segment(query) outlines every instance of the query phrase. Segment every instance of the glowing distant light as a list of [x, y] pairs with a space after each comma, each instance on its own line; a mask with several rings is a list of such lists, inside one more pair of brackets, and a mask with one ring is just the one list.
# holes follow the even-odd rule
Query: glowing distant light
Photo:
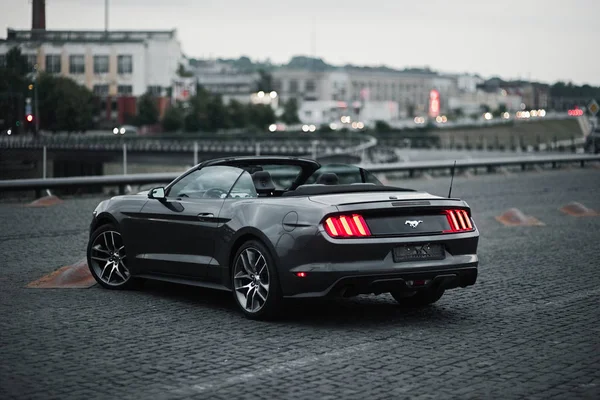
[[[502, 115], [502, 116], [504, 119], [508, 119], [510, 118], [510, 114], [508, 112], [504, 112]], [[518, 112], [517, 114], [519, 114]]]
[[310, 125], [309, 128], [310, 132], [315, 132], [316, 130], [316, 126], [314, 125]]
[[275, 98], [276, 98], [278, 94], [276, 93], [278, 92], [272, 91], [271, 91], [269, 95], [270, 95], [270, 97], [274, 99]]
[[115, 127], [113, 130], [113, 134], [117, 135], [119, 133], [119, 129]]
[[442, 118], [441, 116], [437, 116], [436, 118], [436, 122], [440, 123], [442, 122]]
[[351, 128], [357, 129], [358, 125], [356, 121], [354, 121], [351, 126], [353, 127]]
[[542, 109], [538, 111], [538, 115], [541, 117], [545, 117], [546, 115], [546, 111], [543, 109]]
[[10, 129], [7, 130], [7, 135], [11, 135], [12, 134], [12, 130]]
[[447, 118], [446, 116], [442, 116], [442, 123], [446, 123], [448, 119]]
[[32, 122], [33, 120], [33, 115], [29, 114], [30, 115], [27, 115], [26, 119], [28, 122]]
[[259, 98], [260, 96], [260, 98], [264, 97], [265, 93], [263, 91], [259, 91], [257, 94]]
[[364, 123], [362, 122], [358, 122], [357, 125], [358, 129], [363, 129], [364, 127]]
[[274, 132], [277, 130], [277, 125], [275, 124], [271, 124], [269, 127], [269, 131]]
[[305, 124], [305, 125], [302, 126], [302, 131], [304, 132], [308, 132], [309, 130], [309, 126]]
[[336, 130], [337, 128], [337, 124], [335, 123], [330, 123], [329, 127], [330, 127], [331, 130]]
[[491, 120], [493, 116], [492, 115], [492, 114], [488, 112], [484, 114], [484, 118], [487, 120]]
[[119, 134], [125, 134], [125, 130], [126, 132], [125, 128], [121, 128], [119, 132], [121, 133]]

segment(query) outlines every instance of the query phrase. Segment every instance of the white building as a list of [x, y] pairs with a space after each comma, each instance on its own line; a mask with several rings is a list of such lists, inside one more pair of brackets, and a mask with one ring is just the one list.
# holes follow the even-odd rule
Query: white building
[[194, 75], [200, 85], [210, 92], [221, 94], [224, 102], [226, 104], [233, 99], [243, 103], [249, 103], [251, 100], [251, 94], [257, 92], [257, 82], [259, 79], [259, 73], [242, 73], [229, 64], [211, 60], [202, 60], [193, 70]]
[[481, 90], [477, 90], [476, 92], [462, 93], [449, 99], [449, 106], [450, 110], [461, 109], [464, 115], [480, 114], [482, 105], [488, 106], [491, 111], [495, 111], [503, 104], [509, 112], [521, 110], [522, 96], [515, 94], [510, 94], [503, 90], [488, 92]]
[[39, 70], [68, 77], [87, 87], [100, 97], [124, 95], [139, 96], [149, 91], [157, 95], [164, 95], [166, 88], [171, 86], [182, 58], [181, 46], [175, 31], [84, 31], [16, 30], [8, 29], [6, 39], [0, 40], [0, 62], [4, 62], [4, 55], [13, 47], [19, 47], [22, 53], [28, 58], [31, 65], [37, 64]]
[[364, 102], [391, 102], [397, 105], [397, 111], [391, 114], [400, 118], [412, 118], [412, 116], [426, 114], [429, 106], [428, 102], [430, 90], [437, 89], [440, 94], [442, 110], [447, 110], [447, 100], [458, 92], [456, 78], [444, 76], [428, 71], [384, 71], [367, 68], [339, 68], [326, 71], [311, 71], [304, 69], [294, 69], [282, 68], [274, 71], [273, 76], [276, 89], [283, 101], [293, 98], [297, 99], [300, 105], [304, 101], [341, 101], [351, 104], [359, 103], [360, 108]]

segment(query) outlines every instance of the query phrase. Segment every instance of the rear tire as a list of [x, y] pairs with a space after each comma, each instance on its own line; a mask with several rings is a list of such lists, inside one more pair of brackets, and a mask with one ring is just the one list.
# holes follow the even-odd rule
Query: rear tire
[[413, 308], [424, 307], [432, 304], [438, 301], [443, 295], [445, 291], [444, 289], [432, 288], [428, 288], [417, 291], [413, 296], [406, 297], [404, 293], [399, 291], [395, 291], [389, 292], [392, 296], [400, 305]]
[[259, 240], [248, 240], [236, 252], [231, 271], [231, 282], [234, 300], [238, 307], [247, 318], [255, 320], [271, 320], [279, 316], [283, 302], [275, 263], [267, 248]]

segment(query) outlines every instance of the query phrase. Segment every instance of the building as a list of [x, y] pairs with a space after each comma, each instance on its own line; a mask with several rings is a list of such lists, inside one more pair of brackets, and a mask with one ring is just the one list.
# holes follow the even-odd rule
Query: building
[[4, 64], [5, 54], [13, 48], [18, 47], [29, 62], [32, 72], [35, 66], [40, 71], [70, 78], [92, 91], [99, 100], [97, 122], [105, 121], [107, 126], [125, 122], [126, 118], [125, 114], [130, 114], [136, 98], [148, 92], [158, 97], [165, 96], [175, 77], [183, 57], [176, 30], [166, 31], [51, 31], [43, 29], [23, 30], [8, 29], [6, 39], [0, 39], [0, 63]]
[[276, 90], [280, 95], [282, 103], [293, 97], [301, 104], [305, 101], [345, 102], [355, 108], [362, 108], [366, 102], [387, 102], [398, 107], [390, 115], [399, 118], [411, 118], [416, 115], [426, 115], [429, 105], [429, 92], [435, 88], [440, 94], [442, 112], [447, 109], [447, 100], [458, 92], [456, 77], [445, 76], [426, 70], [396, 71], [385, 69], [350, 67], [352, 68], [332, 68], [328, 70], [314, 71], [307, 69], [301, 69], [279, 68], [272, 73]]
[[506, 111], [513, 112], [523, 109], [521, 105], [523, 101], [521, 95], [517, 93], [510, 93], [502, 89], [495, 91], [488, 91], [478, 90], [474, 92], [463, 92], [450, 98], [448, 104], [451, 111], [460, 110], [464, 116], [479, 115], [483, 113], [482, 106], [486, 106], [492, 111], [496, 111], [502, 106], [506, 107]]
[[257, 82], [259, 79], [259, 73], [246, 73], [239, 71], [232, 65], [212, 60], [197, 60], [195, 66], [191, 70], [195, 77], [198, 84], [208, 91], [215, 94], [220, 94], [226, 104], [233, 99], [243, 103], [249, 103], [251, 100], [251, 94], [257, 92]]

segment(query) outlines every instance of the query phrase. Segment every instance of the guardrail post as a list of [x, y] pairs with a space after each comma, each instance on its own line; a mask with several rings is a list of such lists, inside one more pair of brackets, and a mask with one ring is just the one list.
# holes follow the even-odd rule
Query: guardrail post
[[260, 156], [260, 142], [256, 142], [255, 145], [255, 154], [256, 156]]
[[[126, 143], [123, 143], [123, 174], [126, 175], [127, 175], [127, 147]], [[120, 189], [121, 191], [121, 188]]]
[[198, 144], [195, 140], [194, 145], [194, 165], [197, 165], [198, 163]]

